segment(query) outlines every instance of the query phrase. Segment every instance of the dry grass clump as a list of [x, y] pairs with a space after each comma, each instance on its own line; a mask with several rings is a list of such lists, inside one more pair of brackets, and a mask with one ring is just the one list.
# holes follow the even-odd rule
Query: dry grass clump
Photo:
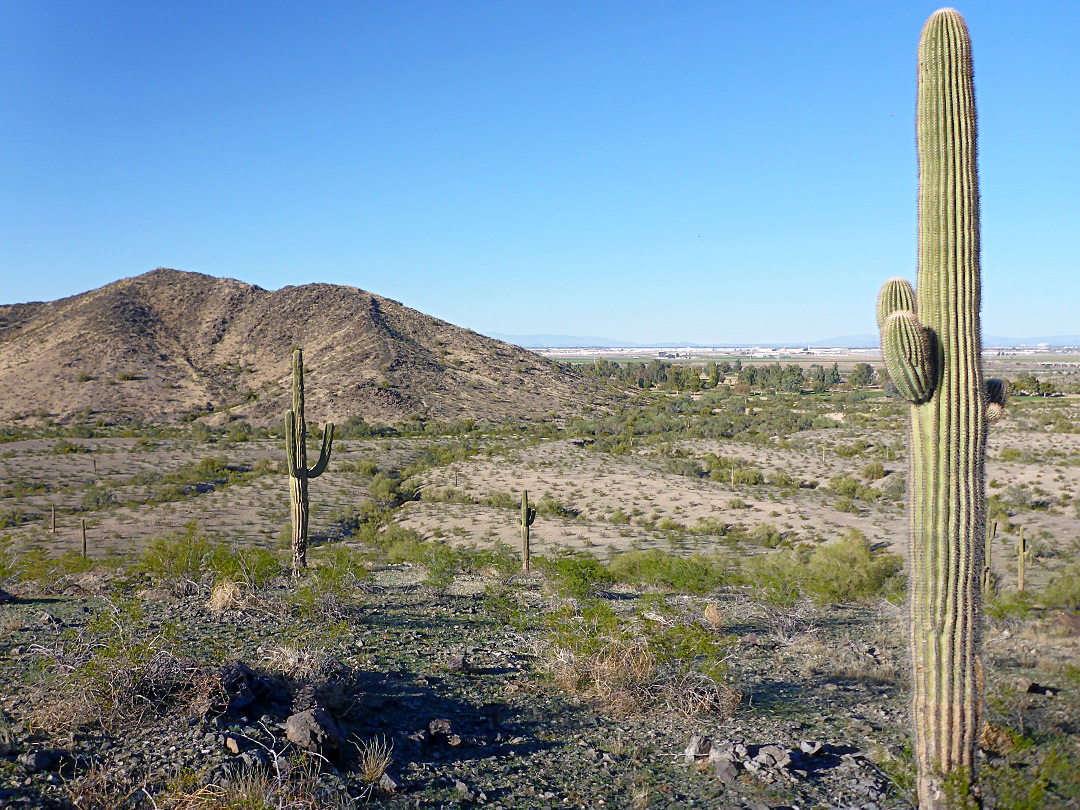
[[225, 580], [215, 585], [212, 590], [208, 605], [211, 610], [218, 613], [236, 609], [242, 606], [242, 591], [237, 584], [229, 580]]
[[109, 773], [105, 766], [95, 765], [83, 773], [63, 783], [63, 790], [70, 804], [79, 810], [112, 810], [137, 791], [130, 779], [115, 773]]
[[21, 617], [16, 612], [8, 610], [0, 611], [0, 626], [5, 632], [9, 633], [16, 632], [23, 629], [25, 625]]
[[710, 628], [715, 631], [719, 631], [723, 629], [723, 619], [718, 606], [715, 602], [709, 602], [704, 611], [704, 617]]
[[669, 710], [690, 717], [705, 713], [727, 715], [733, 712], [743, 697], [741, 692], [703, 672], [688, 668], [680, 661], [659, 661], [648, 640], [624, 636], [608, 637], [592, 651], [578, 651], [566, 646], [548, 647], [543, 653], [549, 671], [557, 683], [566, 690], [579, 693], [594, 700], [603, 708], [616, 714], [629, 715], [651, 706], [664, 706]]
[[596, 700], [606, 708], [621, 714], [630, 713], [647, 699], [655, 679], [656, 659], [643, 642], [625, 638], [608, 638], [593, 652], [576, 651], [567, 647], [553, 647], [547, 656], [548, 668], [557, 683], [566, 690], [581, 693]]
[[659, 689], [654, 687], [654, 691], [670, 711], [691, 717], [701, 714], [713, 714], [727, 716], [733, 713], [743, 698], [743, 692], [729, 685], [718, 681], [702, 673], [691, 670], [673, 674], [659, 683]]
[[359, 754], [357, 769], [362, 780], [368, 785], [378, 785], [392, 761], [393, 744], [387, 742], [385, 738], [371, 740], [357, 746]]
[[193, 785], [193, 778], [187, 778], [168, 788], [167, 792], [154, 798], [153, 804], [160, 810], [332, 810], [354, 807], [354, 802], [344, 790], [331, 793], [319, 780], [317, 766], [309, 765], [303, 768], [289, 767], [272, 771], [244, 770], [224, 785]]
[[288, 679], [296, 681], [308, 681], [323, 676], [335, 668], [335, 661], [325, 650], [287, 644], [282, 644], [266, 648], [260, 662]]

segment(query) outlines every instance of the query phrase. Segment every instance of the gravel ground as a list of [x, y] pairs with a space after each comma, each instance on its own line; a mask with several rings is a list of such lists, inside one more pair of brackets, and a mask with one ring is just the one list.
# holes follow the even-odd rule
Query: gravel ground
[[[0, 805], [7, 807], [211, 807], [225, 804], [179, 804], [178, 797], [260, 773], [269, 784], [305, 783], [313, 806], [337, 807], [365, 801], [391, 808], [599, 808], [910, 808], [904, 616], [895, 606], [774, 609], [734, 590], [706, 598], [648, 594], [649, 605], [663, 604], [665, 621], [700, 622], [707, 603], [716, 603], [717, 632], [725, 638], [727, 678], [743, 695], [734, 713], [686, 715], [647, 701], [619, 712], [559, 687], [548, 673], [551, 649], [543, 618], [565, 604], [536, 577], [500, 583], [495, 599], [489, 579], [461, 576], [447, 590], [426, 587], [419, 568], [387, 566], [346, 595], [299, 599], [281, 584], [250, 596], [223, 613], [208, 608], [208, 589], [190, 585], [186, 594], [129, 581], [130, 596], [119, 595], [117, 578], [91, 574], [47, 588], [7, 587], [14, 598], [0, 607]], [[1032, 740], [1078, 740], [1077, 680], [1066, 677], [1076, 660], [1077, 640], [1049, 637], [1035, 620], [989, 627], [988, 661], [991, 719]], [[344, 731], [341, 752], [322, 760], [287, 741], [286, 722], [305, 699], [328, 709]], [[389, 778], [371, 783], [362, 774], [363, 747], [390, 746]], [[621, 616], [648, 616], [642, 593], [625, 589], [601, 595]], [[1041, 807], [1074, 806], [1065, 787], [1053, 785]], [[1015, 678], [1026, 677], [1039, 689], [1019, 691]], [[142, 677], [126, 692], [132, 671]]]

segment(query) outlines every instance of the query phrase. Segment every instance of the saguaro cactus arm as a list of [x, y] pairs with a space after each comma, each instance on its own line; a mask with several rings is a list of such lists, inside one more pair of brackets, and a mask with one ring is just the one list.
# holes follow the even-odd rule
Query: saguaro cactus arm
[[914, 404], [921, 404], [929, 401], [934, 392], [937, 382], [931, 341], [927, 330], [921, 325], [913, 312], [901, 309], [888, 316], [881, 329], [881, 348], [889, 376], [903, 398]]
[[333, 438], [334, 428], [334, 423], [327, 423], [324, 433], [318, 462], [308, 471], [308, 478], [314, 478], [320, 476], [326, 469], [330, 456]]
[[879, 330], [883, 328], [885, 322], [889, 316], [898, 311], [904, 311], [915, 312], [915, 293], [909, 281], [902, 278], [894, 278], [887, 281], [883, 286], [879, 294], [877, 308], [877, 322]]

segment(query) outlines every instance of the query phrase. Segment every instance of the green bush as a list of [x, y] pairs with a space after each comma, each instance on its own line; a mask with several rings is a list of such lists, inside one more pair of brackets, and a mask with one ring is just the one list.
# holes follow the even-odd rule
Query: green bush
[[731, 566], [727, 560], [717, 555], [706, 556], [697, 554], [687, 558], [657, 550], [628, 551], [615, 555], [606, 568], [613, 580], [638, 585], [653, 585], [663, 587], [679, 593], [706, 594], [733, 581]]
[[538, 569], [545, 574], [559, 595], [583, 599], [594, 596], [598, 590], [612, 583], [615, 578], [602, 563], [590, 555], [572, 552], [566, 552], [554, 557], [533, 557]]
[[116, 499], [112, 492], [103, 487], [97, 486], [92, 486], [85, 492], [81, 502], [82, 508], [87, 511], [95, 511], [108, 508], [116, 504]]
[[284, 574], [285, 569], [280, 558], [268, 549], [258, 548], [232, 548], [220, 543], [210, 551], [206, 566], [215, 574], [215, 583], [226, 580], [242, 584], [251, 589], [264, 587], [273, 579]]
[[406, 536], [398, 537], [387, 546], [387, 558], [391, 563], [412, 562], [423, 566], [427, 573], [425, 584], [437, 588], [444, 588], [451, 584], [461, 567], [463, 557], [462, 553], [445, 542], [437, 540], [423, 540], [412, 531]]
[[824, 605], [862, 601], [879, 598], [897, 599], [902, 595], [905, 580], [901, 572], [903, 564], [901, 556], [874, 550], [865, 536], [853, 528], [840, 540], [811, 550], [805, 547], [751, 558], [744, 567], [746, 583], [764, 593], [768, 600], [777, 604], [792, 604], [800, 594]]
[[209, 538], [200, 528], [195, 520], [185, 525], [183, 534], [171, 534], [154, 538], [145, 547], [136, 566], [137, 570], [147, 574], [156, 581], [188, 580], [197, 581], [209, 568], [209, 559], [214, 547]]
[[548, 493], [545, 493], [535, 506], [538, 514], [545, 517], [570, 519], [578, 516], [579, 512], [573, 508], [563, 504]]
[[1051, 580], [1046, 590], [1045, 597], [1046, 603], [1051, 606], [1073, 611], [1080, 610], [1080, 562], [1074, 562], [1063, 569]]
[[874, 481], [885, 477], [888, 473], [881, 462], [875, 461], [862, 467], [861, 474], [866, 481]]

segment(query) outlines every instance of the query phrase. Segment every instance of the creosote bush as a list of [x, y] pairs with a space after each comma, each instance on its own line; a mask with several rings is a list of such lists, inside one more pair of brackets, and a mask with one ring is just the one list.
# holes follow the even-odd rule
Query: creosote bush
[[804, 547], [750, 558], [743, 567], [743, 580], [761, 592], [769, 602], [785, 605], [793, 604], [801, 595], [821, 604], [855, 602], [881, 598], [896, 600], [902, 597], [905, 580], [901, 572], [904, 563], [899, 555], [876, 552], [862, 533], [853, 529], [840, 540], [812, 549]]

